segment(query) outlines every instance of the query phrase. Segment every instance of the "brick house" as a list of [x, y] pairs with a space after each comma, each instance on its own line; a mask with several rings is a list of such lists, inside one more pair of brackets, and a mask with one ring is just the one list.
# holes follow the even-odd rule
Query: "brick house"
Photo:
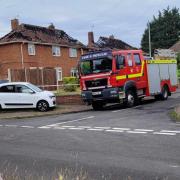
[[11, 69], [41, 68], [49, 67], [56, 69], [57, 75], [57, 80], [61, 81], [62, 77], [69, 76], [74, 76], [76, 73], [77, 64], [80, 57], [83, 53], [87, 51], [87, 47], [77, 40], [71, 37], [62, 30], [55, 29], [54, 25], [52, 24], [48, 27], [42, 27], [33, 25], [25, 24], [19, 24], [18, 18], [11, 20], [11, 28], [12, 28], [11, 32], [6, 35], [0, 39], [0, 79], [8, 79], [8, 70]]
[[93, 32], [88, 32], [88, 48], [93, 51], [96, 50], [122, 50], [133, 49], [137, 49], [135, 48], [121, 40], [116, 38], [112, 35], [108, 37], [104, 37], [100, 36], [97, 42], [94, 41], [94, 36]]

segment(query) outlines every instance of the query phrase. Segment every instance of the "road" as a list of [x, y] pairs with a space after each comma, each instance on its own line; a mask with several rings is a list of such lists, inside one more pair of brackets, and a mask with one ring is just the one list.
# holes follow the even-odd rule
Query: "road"
[[42, 176], [48, 179], [56, 172], [68, 172], [70, 176], [85, 173], [89, 179], [126, 179], [131, 180], [158, 179], [169, 180], [180, 179], [180, 124], [173, 122], [168, 115], [172, 108], [180, 102], [180, 93], [176, 93], [166, 101], [145, 100], [142, 105], [127, 109], [117, 106], [109, 107], [102, 111], [88, 111], [79, 113], [59, 115], [55, 116], [27, 119], [0, 120], [0, 173], [5, 172], [17, 172], [23, 176], [31, 174], [34, 178]]

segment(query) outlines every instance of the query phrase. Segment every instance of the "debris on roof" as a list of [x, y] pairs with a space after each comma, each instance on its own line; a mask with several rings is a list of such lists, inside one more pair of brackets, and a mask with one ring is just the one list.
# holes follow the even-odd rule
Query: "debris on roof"
[[86, 46], [77, 40], [68, 35], [67, 33], [62, 30], [56, 29], [55, 29], [54, 25], [50, 25], [49, 27], [42, 27], [33, 25], [25, 24], [21, 24], [17, 28], [13, 30], [9, 33], [0, 39], [0, 43], [11, 42], [20, 42], [18, 41], [27, 42], [31, 41], [30, 42], [40, 43], [55, 44], [70, 46], [80, 48], [80, 47], [84, 47], [85, 48]]

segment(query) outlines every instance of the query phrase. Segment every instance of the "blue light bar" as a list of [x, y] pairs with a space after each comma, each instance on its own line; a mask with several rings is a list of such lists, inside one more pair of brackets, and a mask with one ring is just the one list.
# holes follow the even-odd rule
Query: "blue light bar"
[[81, 55], [81, 59], [82, 61], [86, 60], [95, 59], [108, 57], [113, 55], [112, 54], [110, 51], [105, 51], [107, 52], [95, 52], [90, 54], [86, 54], [82, 56]]

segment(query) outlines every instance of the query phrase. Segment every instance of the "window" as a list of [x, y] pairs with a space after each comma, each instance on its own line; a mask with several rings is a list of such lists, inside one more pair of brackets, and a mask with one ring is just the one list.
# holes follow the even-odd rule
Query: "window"
[[57, 81], [62, 81], [62, 68], [61, 67], [57, 67], [56, 70], [56, 75]]
[[33, 93], [33, 91], [29, 88], [27, 86], [21, 85], [17, 85], [16, 88], [16, 92], [19, 93]]
[[35, 45], [33, 44], [28, 44], [28, 54], [31, 55], [35, 55]]
[[15, 91], [14, 85], [8, 85], [6, 86], [2, 86], [0, 89], [0, 93], [14, 93]]
[[141, 65], [140, 55], [138, 54], [134, 54], [134, 58], [136, 66], [137, 65]]
[[125, 56], [123, 55], [119, 55], [117, 56], [116, 57], [116, 69], [119, 69], [117, 70], [124, 68], [125, 66]]
[[71, 71], [71, 76], [73, 77], [77, 77], [78, 73], [77, 69], [76, 68], [72, 68]]
[[55, 56], [61, 56], [61, 51], [59, 46], [52, 46], [52, 55]]
[[127, 53], [127, 58], [128, 66], [131, 67], [133, 66], [132, 56], [133, 55], [129, 53], [128, 55]]
[[72, 57], [77, 57], [77, 49], [73, 48], [69, 48], [69, 56]]

